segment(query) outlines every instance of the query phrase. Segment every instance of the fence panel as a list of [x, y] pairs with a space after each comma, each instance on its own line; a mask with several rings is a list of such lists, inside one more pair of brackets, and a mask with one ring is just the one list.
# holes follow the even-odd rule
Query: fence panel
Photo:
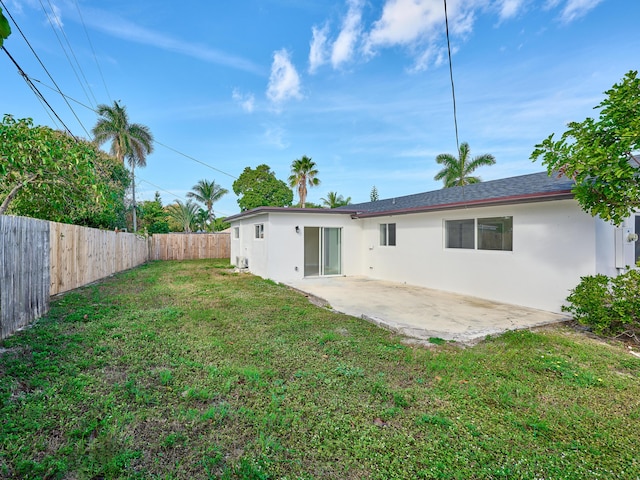
[[49, 310], [50, 258], [50, 250], [49, 246], [50, 230], [49, 222], [29, 218], [1, 215], [0, 220], [0, 338], [5, 338], [44, 314]]
[[230, 235], [226, 233], [202, 234], [154, 234], [149, 241], [149, 260], [181, 260], [202, 259], [229, 258], [230, 254]]
[[101, 230], [51, 222], [50, 234], [51, 250], [51, 271], [50, 294], [53, 295], [74, 289], [121, 271], [129, 269], [144, 263], [148, 260], [148, 251], [147, 240], [134, 234]]

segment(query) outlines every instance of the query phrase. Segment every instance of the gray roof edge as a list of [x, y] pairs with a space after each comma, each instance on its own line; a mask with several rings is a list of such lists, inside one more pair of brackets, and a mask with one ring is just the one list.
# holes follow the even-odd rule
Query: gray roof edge
[[353, 209], [349, 209], [343, 210], [344, 209], [312, 208], [284, 207], [278, 207], [262, 206], [250, 210], [244, 211], [226, 218], [225, 221], [230, 222], [242, 218], [247, 218], [261, 214], [272, 213], [294, 213], [317, 214], [334, 214], [351, 215], [357, 213], [357, 210]]

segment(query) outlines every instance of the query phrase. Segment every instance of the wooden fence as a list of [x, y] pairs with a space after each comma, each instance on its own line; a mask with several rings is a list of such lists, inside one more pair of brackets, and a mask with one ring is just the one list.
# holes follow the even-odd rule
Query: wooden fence
[[49, 308], [50, 260], [49, 240], [50, 230], [49, 222], [22, 217], [0, 216], [0, 338], [5, 338], [47, 312]]
[[175, 233], [173, 234], [155, 234], [149, 238], [149, 260], [186, 260], [195, 259], [230, 258], [230, 235], [227, 233], [203, 234], [183, 234]]
[[230, 234], [168, 234], [154, 235], [148, 239], [129, 233], [119, 233], [27, 218], [1, 215], [0, 223], [0, 339], [4, 338], [48, 312], [50, 296], [77, 288], [121, 271], [133, 268], [150, 260], [175, 260], [221, 258], [230, 258]]
[[50, 282], [50, 294], [54, 295], [80, 287], [121, 271], [127, 270], [144, 263], [148, 260], [148, 248], [146, 238], [134, 234], [101, 230], [71, 225], [51, 222], [50, 237], [51, 265]]

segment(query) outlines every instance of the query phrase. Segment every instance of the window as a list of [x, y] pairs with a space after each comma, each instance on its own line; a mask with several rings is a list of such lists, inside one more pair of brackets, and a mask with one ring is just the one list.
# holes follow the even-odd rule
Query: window
[[264, 237], [264, 224], [256, 224], [255, 227], [255, 238], [258, 239], [263, 239]]
[[380, 246], [396, 246], [396, 223], [390, 223], [388, 224], [380, 224]]
[[234, 227], [233, 232], [234, 230], [234, 237], [235, 239], [239, 239], [240, 237], [240, 231], [239, 227]]
[[479, 218], [477, 221], [477, 248], [480, 250], [493, 250], [512, 251], [513, 221], [513, 217], [501, 217]]
[[445, 244], [446, 248], [473, 249], [475, 248], [474, 234], [474, 219], [465, 219], [463, 220], [453, 220], [445, 221]]
[[458, 249], [469, 249], [488, 250], [509, 251], [513, 250], [513, 216], [507, 216], [503, 217], [493, 217], [473, 219], [453, 220], [445, 220], [445, 248]]

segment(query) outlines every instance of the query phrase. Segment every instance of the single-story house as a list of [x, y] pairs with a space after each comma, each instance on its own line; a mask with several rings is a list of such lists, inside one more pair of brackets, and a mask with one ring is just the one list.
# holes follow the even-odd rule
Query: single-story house
[[612, 276], [635, 264], [640, 258], [640, 244], [634, 234], [640, 232], [640, 211], [618, 227], [584, 212], [571, 194], [572, 180], [543, 172], [341, 207], [336, 209], [313, 209], [262, 207], [240, 213], [227, 219], [231, 224], [231, 263], [257, 275], [284, 283], [321, 276], [361, 276], [448, 291], [506, 303], [559, 312], [570, 290], [578, 284], [581, 276], [601, 273]]

